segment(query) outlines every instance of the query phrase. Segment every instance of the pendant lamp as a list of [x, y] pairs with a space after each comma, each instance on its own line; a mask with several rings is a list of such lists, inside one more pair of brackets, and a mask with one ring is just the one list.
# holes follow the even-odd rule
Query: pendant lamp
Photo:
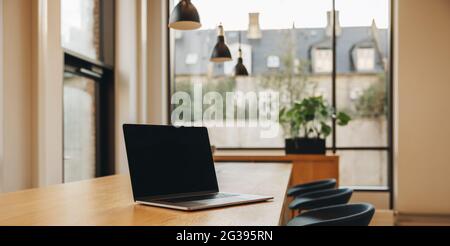
[[218, 27], [218, 34], [217, 43], [214, 48], [210, 59], [211, 62], [220, 63], [230, 61], [232, 60], [231, 52], [225, 43], [224, 30], [222, 25], [221, 23]]
[[201, 28], [200, 18], [196, 8], [191, 2], [191, 0], [181, 0], [175, 7], [172, 12], [169, 21], [169, 27], [173, 29], [180, 30], [193, 30]]
[[249, 74], [247, 69], [243, 63], [242, 53], [241, 44], [241, 33], [239, 33], [239, 49], [238, 53], [239, 53], [238, 61], [235, 67], [235, 76], [248, 76]]

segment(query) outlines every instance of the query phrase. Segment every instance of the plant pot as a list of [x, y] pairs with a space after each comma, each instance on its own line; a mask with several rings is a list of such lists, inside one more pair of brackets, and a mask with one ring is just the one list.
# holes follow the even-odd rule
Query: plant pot
[[312, 138], [314, 139], [306, 138], [297, 138], [293, 139], [286, 139], [285, 142], [285, 148], [286, 154], [308, 154], [325, 155], [326, 153], [326, 143], [325, 139], [320, 139]]

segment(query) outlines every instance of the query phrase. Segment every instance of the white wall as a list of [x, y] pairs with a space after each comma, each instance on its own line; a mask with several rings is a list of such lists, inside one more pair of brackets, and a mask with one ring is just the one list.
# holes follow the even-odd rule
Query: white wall
[[397, 115], [396, 124], [396, 187], [396, 209], [401, 213], [424, 214], [450, 214], [450, 160], [448, 156], [450, 133], [449, 123], [450, 117], [450, 0], [396, 0], [395, 26], [395, 71], [396, 111]]

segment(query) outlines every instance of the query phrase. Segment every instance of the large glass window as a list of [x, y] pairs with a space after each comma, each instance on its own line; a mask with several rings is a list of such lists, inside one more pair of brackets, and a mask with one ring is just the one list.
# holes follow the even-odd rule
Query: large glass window
[[[253, 92], [276, 91], [280, 96], [280, 108], [290, 105], [294, 102], [310, 96], [323, 96], [330, 107], [351, 115], [352, 120], [348, 126], [343, 127], [335, 126], [332, 135], [326, 140], [329, 150], [342, 156], [341, 163], [341, 184], [346, 186], [385, 187], [389, 185], [388, 172], [391, 150], [389, 142], [389, 96], [390, 83], [388, 70], [390, 61], [389, 24], [389, 0], [326, 0], [322, 1], [306, 0], [287, 0], [283, 1], [271, 0], [230, 0], [225, 2], [218, 0], [192, 0], [200, 14], [203, 25], [201, 29], [193, 31], [171, 31], [173, 44], [172, 57], [172, 93], [185, 92], [193, 98], [197, 95], [204, 96], [211, 92], [217, 92], [225, 99], [228, 92]], [[284, 149], [284, 130], [272, 138], [261, 138], [261, 124], [252, 125], [250, 121], [258, 119], [248, 112], [252, 102], [246, 102], [246, 123], [238, 124], [233, 127], [209, 126], [211, 143], [220, 149]], [[216, 41], [217, 32], [216, 27], [221, 22], [225, 29], [225, 40], [233, 56], [233, 61], [217, 64], [208, 61]], [[243, 61], [250, 75], [246, 77], [233, 77], [233, 69], [237, 61], [239, 46], [242, 50]], [[192, 120], [195, 122], [203, 120], [195, 117], [196, 111], [207, 110], [210, 104], [200, 102], [201, 108], [192, 103]], [[179, 106], [180, 101], [175, 100], [171, 110]], [[227, 109], [223, 108], [221, 113], [226, 114]], [[239, 123], [240, 119], [237, 115], [235, 120]], [[333, 33], [333, 26], [337, 27]]]
[[[337, 68], [336, 85], [336, 106], [338, 110], [347, 112], [353, 119], [348, 126], [342, 127], [337, 126], [336, 133], [336, 148], [341, 149], [346, 147], [347, 151], [339, 151], [341, 158], [341, 171], [344, 185], [375, 187], [389, 187], [388, 173], [390, 148], [389, 147], [389, 101], [388, 94], [390, 90], [389, 69], [390, 54], [389, 33], [389, 1], [369, 0], [358, 1], [336, 0], [335, 5], [339, 15], [341, 30], [336, 37]], [[363, 150], [355, 151], [356, 147]]]
[[[174, 54], [174, 80], [172, 86], [172, 92], [187, 92], [193, 99], [195, 85], [202, 85], [202, 96], [212, 92], [217, 92], [225, 99], [228, 92], [256, 93], [273, 90], [280, 93], [280, 107], [290, 106], [293, 102], [308, 96], [323, 95], [331, 105], [331, 67], [332, 61], [331, 50], [331, 37], [325, 32], [329, 27], [327, 23], [327, 13], [332, 7], [331, 1], [322, 1], [311, 6], [307, 1], [289, 0], [280, 2], [272, 0], [227, 1], [211, 0], [198, 0], [193, 2], [201, 15], [203, 28], [199, 30], [186, 32], [174, 31], [173, 36], [175, 44]], [[209, 127], [212, 144], [219, 148], [284, 148], [284, 134], [281, 130], [276, 137], [268, 139], [260, 137], [264, 123], [254, 127], [250, 127], [258, 118], [247, 115], [243, 118], [236, 117], [236, 127]], [[221, 64], [210, 63], [209, 59], [217, 38], [216, 25], [223, 23], [225, 30], [225, 38], [234, 60]], [[234, 67], [237, 62], [239, 46], [242, 51], [243, 61], [251, 76], [245, 78], [232, 76]], [[310, 51], [311, 47], [318, 47], [314, 60]], [[311, 66], [320, 67], [320, 73], [313, 74]], [[254, 35], [249, 29], [259, 29], [258, 35]], [[203, 110], [207, 109], [209, 105], [203, 104]], [[310, 15], [314, 18], [303, 18]], [[192, 105], [193, 111], [198, 110]], [[260, 24], [255, 27], [252, 23]], [[313, 65], [313, 60], [318, 63]]]
[[64, 159], [64, 181], [68, 182], [92, 178], [96, 177], [97, 137], [97, 114], [96, 110], [98, 106], [97, 89], [97, 84], [94, 80], [86, 78], [69, 73], [65, 73], [64, 80]]
[[62, 43], [65, 53], [65, 70], [63, 83], [64, 121], [64, 164], [63, 172], [64, 182], [72, 182], [107, 175], [114, 173], [113, 152], [113, 113], [114, 98], [113, 60], [113, 49], [109, 49], [113, 43], [113, 31], [114, 15], [113, 0], [61, 0], [61, 25]]
[[100, 0], [63, 0], [61, 3], [61, 9], [62, 23], [61, 27], [62, 39], [62, 43], [63, 47], [93, 59], [100, 60], [100, 20], [101, 22], [100, 13]]

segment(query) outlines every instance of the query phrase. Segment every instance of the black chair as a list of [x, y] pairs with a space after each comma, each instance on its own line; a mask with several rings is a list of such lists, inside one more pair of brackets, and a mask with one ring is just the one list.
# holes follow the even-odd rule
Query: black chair
[[346, 205], [338, 205], [322, 208], [307, 211], [296, 217], [286, 224], [289, 226], [368, 226], [372, 219], [375, 212], [375, 208], [369, 204], [348, 204]]
[[290, 203], [289, 208], [293, 210], [307, 210], [325, 207], [336, 205], [347, 204], [349, 201], [353, 193], [353, 190], [348, 188], [343, 188], [339, 189], [331, 189], [312, 192], [308, 193], [298, 196]]
[[295, 197], [299, 195], [315, 191], [329, 189], [335, 188], [336, 184], [336, 180], [334, 179], [329, 179], [325, 180], [322, 180], [309, 183], [301, 184], [290, 188], [287, 193], [287, 196], [291, 196]]

